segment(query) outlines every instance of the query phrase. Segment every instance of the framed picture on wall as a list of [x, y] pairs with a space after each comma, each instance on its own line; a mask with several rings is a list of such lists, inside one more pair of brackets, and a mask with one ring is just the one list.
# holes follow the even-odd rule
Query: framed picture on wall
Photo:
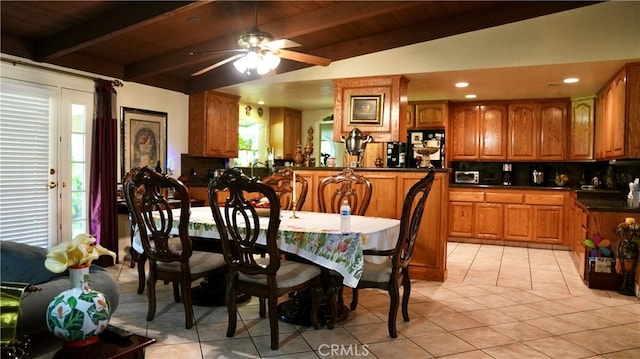
[[382, 122], [382, 107], [383, 95], [378, 95], [376, 96], [351, 96], [350, 100], [349, 125], [356, 125], [361, 124], [370, 125], [380, 125]]
[[122, 107], [122, 126], [121, 130], [122, 138], [122, 161], [121, 172], [123, 176], [133, 168], [148, 166], [152, 168], [156, 167], [159, 161], [160, 167], [165, 171], [167, 160], [167, 124], [168, 118], [167, 113], [126, 107]]

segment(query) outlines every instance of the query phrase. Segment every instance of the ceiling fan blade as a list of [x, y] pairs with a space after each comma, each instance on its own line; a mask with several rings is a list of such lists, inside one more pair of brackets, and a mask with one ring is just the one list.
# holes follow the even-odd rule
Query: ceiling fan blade
[[279, 40], [274, 40], [266, 43], [261, 46], [263, 47], [271, 49], [281, 49], [283, 48], [298, 47], [302, 45], [294, 41], [287, 39], [277, 39]]
[[220, 53], [235, 52], [242, 52], [246, 53], [248, 51], [244, 49], [228, 49], [226, 50], [211, 50], [195, 51], [188, 53], [192, 56], [199, 55], [204, 55]]
[[302, 62], [314, 65], [327, 66], [331, 63], [330, 59], [318, 56], [297, 52], [289, 50], [280, 49], [278, 52], [280, 57], [283, 58], [295, 61]]
[[243, 52], [242, 54], [238, 54], [228, 58], [220, 61], [202, 69], [190, 75], [193, 76], [197, 76], [212, 70], [229, 62], [233, 61], [242, 57], [246, 55]]

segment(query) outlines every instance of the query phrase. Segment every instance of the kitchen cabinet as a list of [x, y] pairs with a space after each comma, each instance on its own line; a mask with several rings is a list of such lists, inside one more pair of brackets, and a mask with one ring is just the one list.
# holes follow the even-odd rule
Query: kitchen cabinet
[[569, 137], [567, 131], [568, 126], [567, 115], [567, 109], [568, 105], [567, 101], [552, 101], [548, 102], [539, 102], [539, 128], [537, 141], [539, 142], [538, 148], [537, 159], [544, 161], [564, 161], [566, 158], [567, 138]]
[[229, 95], [212, 91], [206, 91], [189, 96], [189, 155], [194, 156], [228, 158], [238, 157], [239, 97]]
[[568, 160], [573, 161], [594, 160], [594, 132], [595, 128], [594, 124], [595, 112], [595, 97], [588, 97], [572, 101], [571, 105], [570, 126], [569, 134], [570, 136], [570, 142], [568, 156]]
[[506, 105], [492, 104], [494, 105], [484, 105], [480, 106], [479, 129], [479, 160], [507, 160], [507, 138], [508, 114]]
[[546, 161], [562, 161], [566, 159], [567, 128], [567, 101], [530, 102], [513, 103], [509, 105], [508, 132], [509, 139], [508, 148], [508, 160], [525, 161], [541, 160]]
[[505, 160], [507, 157], [507, 139], [506, 135], [507, 125], [507, 109], [506, 105], [498, 104], [484, 104], [480, 105], [470, 104], [458, 105], [453, 107], [453, 115], [451, 127], [453, 144], [452, 153], [452, 159], [461, 161], [476, 160]]
[[449, 116], [449, 105], [448, 101], [422, 101], [410, 103], [408, 107], [413, 107], [413, 122], [411, 127], [414, 129], [445, 129]]
[[286, 108], [270, 108], [270, 121], [269, 142], [274, 152], [274, 159], [285, 160], [293, 160], [299, 143], [303, 147], [305, 144], [301, 142], [301, 135], [302, 111]]
[[510, 104], [508, 110], [509, 110], [508, 119], [508, 160], [519, 160], [532, 161], [536, 159], [537, 147], [537, 136], [536, 105], [532, 103], [524, 103], [520, 104]]
[[470, 188], [456, 188], [450, 190], [449, 199], [449, 236], [453, 237], [500, 241], [504, 243], [509, 241], [520, 242], [564, 244], [565, 232], [564, 222], [565, 212], [564, 204], [569, 193], [557, 194], [542, 190], [523, 190], [500, 189], [482, 190]]
[[452, 110], [452, 116], [450, 129], [451, 135], [451, 147], [450, 145], [451, 160], [456, 161], [460, 161], [479, 160], [479, 107], [475, 105], [456, 105]]
[[604, 160], [626, 158], [640, 158], [640, 99], [637, 95], [640, 91], [640, 63], [627, 64], [597, 93], [596, 103], [595, 156], [597, 160]]

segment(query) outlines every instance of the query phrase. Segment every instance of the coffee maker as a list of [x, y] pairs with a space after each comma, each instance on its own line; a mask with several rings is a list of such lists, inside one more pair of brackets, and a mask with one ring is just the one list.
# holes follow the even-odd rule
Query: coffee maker
[[512, 164], [505, 163], [502, 167], [502, 184], [508, 186], [512, 185]]
[[531, 167], [531, 174], [530, 172], [531, 180], [531, 184], [536, 186], [540, 186], [544, 185], [545, 177], [544, 169], [543, 166], [539, 165], [534, 165], [532, 166]]

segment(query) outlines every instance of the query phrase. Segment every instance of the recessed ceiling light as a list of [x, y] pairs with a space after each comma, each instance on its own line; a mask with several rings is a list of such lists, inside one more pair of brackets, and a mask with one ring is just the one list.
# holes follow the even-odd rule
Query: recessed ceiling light
[[259, 106], [260, 105], [264, 105], [264, 101], [263, 100], [259, 100], [261, 101], [258, 101]]
[[465, 95], [465, 99], [466, 98], [470, 99], [477, 98], [477, 95], [475, 94], [469, 94]]
[[457, 82], [456, 84], [455, 82], [455, 87], [460, 88], [464, 88], [469, 86], [469, 83], [465, 82]]
[[568, 84], [572, 83], [576, 83], [580, 81], [580, 79], [578, 78], [567, 78], [563, 80], [563, 82]]

